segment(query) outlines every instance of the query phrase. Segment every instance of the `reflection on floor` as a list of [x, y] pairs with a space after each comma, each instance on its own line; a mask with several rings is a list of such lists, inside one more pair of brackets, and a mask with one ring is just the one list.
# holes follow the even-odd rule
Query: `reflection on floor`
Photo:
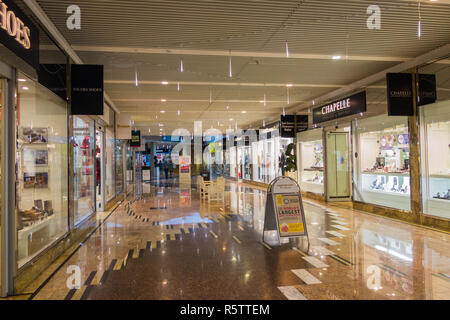
[[[305, 200], [305, 208], [310, 238], [310, 248], [304, 238], [278, 245], [275, 237], [265, 243], [261, 242], [264, 217], [265, 194], [264, 190], [228, 181], [225, 203], [209, 204], [200, 200], [196, 188], [168, 181], [159, 185], [142, 184], [138, 186], [136, 194], [131, 196], [116, 209], [97, 231], [37, 293], [33, 299], [450, 299], [450, 247], [448, 234], [421, 228], [350, 210]], [[80, 288], [69, 290], [66, 283], [73, 283], [74, 270], [81, 270]]]

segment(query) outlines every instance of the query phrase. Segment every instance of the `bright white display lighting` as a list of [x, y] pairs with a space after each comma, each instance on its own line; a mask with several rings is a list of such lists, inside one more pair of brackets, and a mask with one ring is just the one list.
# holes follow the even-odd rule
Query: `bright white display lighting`
[[294, 86], [292, 85], [294, 84], [288, 84], [285, 86], [290, 87]]
[[180, 72], [184, 72], [184, 67], [183, 60], [184, 59], [180, 58]]
[[242, 111], [242, 114], [246, 114], [247, 113], [244, 109], [244, 111]]
[[285, 44], [286, 46], [286, 57], [289, 57], [289, 51], [288, 42], [287, 40]]
[[164, 113], [165, 113], [165, 110], [162, 110], [159, 112]]
[[26, 80], [24, 79], [19, 78], [18, 81], [21, 82], [26, 82]]
[[179, 117], [181, 113], [181, 112], [179, 109], [177, 113]]
[[161, 84], [164, 85], [168, 85], [169, 82], [167, 81], [162, 81]]
[[336, 55], [331, 58], [334, 60], [340, 60], [342, 57], [340, 55]]
[[29, 90], [29, 88], [25, 86], [21, 88], [24, 90]]
[[165, 99], [161, 99], [161, 102], [167, 102], [167, 100]]
[[138, 79], [137, 70], [135, 73], [135, 85], [137, 88], [138, 84]]

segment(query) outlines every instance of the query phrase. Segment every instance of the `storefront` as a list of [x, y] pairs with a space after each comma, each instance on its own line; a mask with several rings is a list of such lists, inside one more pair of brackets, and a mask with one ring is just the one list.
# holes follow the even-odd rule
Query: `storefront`
[[[13, 37], [9, 38], [2, 37], [0, 48], [0, 136], [1, 159], [0, 178], [1, 183], [0, 202], [0, 296], [17, 293], [22, 290], [68, 248], [78, 242], [96, 226], [96, 184], [99, 185], [97, 170], [102, 165], [97, 165], [98, 146], [96, 142], [96, 126], [100, 117], [83, 115], [74, 112], [72, 100], [68, 104], [67, 67], [72, 68], [66, 56], [39, 26], [35, 26], [27, 16], [11, 1], [3, 1], [25, 25], [29, 30], [29, 39]], [[109, 174], [106, 178], [111, 187], [112, 198], [123, 191], [123, 184], [115, 184], [123, 172], [123, 166], [118, 165], [125, 157], [119, 155], [124, 146], [115, 147], [115, 131], [105, 130], [106, 148], [109, 141], [110, 153], [104, 156], [109, 159]], [[47, 36], [46, 45], [50, 50], [40, 50], [39, 39]], [[108, 124], [114, 129], [114, 113], [111, 109], [112, 121]]]
[[[385, 80], [367, 87], [364, 92], [359, 92], [314, 109], [312, 116], [313, 129], [297, 134], [297, 157], [298, 177], [301, 188], [308, 196], [318, 196], [327, 201], [352, 201], [354, 208], [402, 220], [448, 229], [450, 216], [450, 95], [445, 87], [450, 72], [450, 68], [444, 68], [440, 65], [431, 64], [417, 69], [417, 73], [412, 76], [411, 85], [416, 82], [418, 107], [411, 102], [417, 111], [412, 115], [395, 114], [388, 106], [388, 98]], [[436, 75], [437, 90], [431, 79], [431, 89], [424, 93], [424, 89], [420, 89], [422, 79], [419, 74]]]

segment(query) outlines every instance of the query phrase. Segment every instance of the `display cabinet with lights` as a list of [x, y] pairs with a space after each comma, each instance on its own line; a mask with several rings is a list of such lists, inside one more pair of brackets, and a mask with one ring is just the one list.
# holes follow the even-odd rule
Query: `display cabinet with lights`
[[410, 211], [410, 193], [409, 138], [407, 117], [388, 117], [387, 114], [357, 121], [353, 123], [353, 127], [355, 147], [354, 160], [355, 169], [354, 180], [354, 186], [355, 190], [354, 194], [355, 200], [402, 210]]
[[316, 129], [297, 133], [297, 162], [298, 180], [302, 191], [304, 191], [322, 195], [324, 194], [324, 167], [323, 144], [323, 129]]

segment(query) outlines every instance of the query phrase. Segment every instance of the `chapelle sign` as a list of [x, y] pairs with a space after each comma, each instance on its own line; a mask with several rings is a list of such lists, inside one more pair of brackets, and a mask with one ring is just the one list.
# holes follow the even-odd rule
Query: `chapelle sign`
[[364, 91], [353, 95], [317, 108], [313, 109], [313, 123], [316, 124], [332, 120], [359, 113], [366, 112], [366, 92]]

